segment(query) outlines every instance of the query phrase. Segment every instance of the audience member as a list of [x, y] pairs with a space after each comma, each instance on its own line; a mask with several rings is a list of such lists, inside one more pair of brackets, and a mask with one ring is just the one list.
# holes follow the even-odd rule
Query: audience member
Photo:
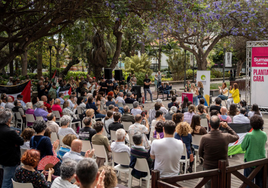
[[30, 149], [30, 140], [31, 138], [35, 133], [34, 129], [30, 128], [25, 128], [21, 134], [22, 139], [23, 137], [24, 143], [21, 147], [20, 145], [20, 148], [25, 150]]
[[36, 120], [33, 125], [33, 129], [34, 129], [36, 133], [37, 134], [33, 136], [30, 141], [30, 147], [39, 151], [41, 159], [46, 156], [48, 155], [52, 155], [53, 157], [53, 150], [52, 146], [51, 141], [47, 136], [44, 136], [45, 131], [47, 127], [46, 123], [45, 122], [41, 120]]
[[204, 105], [200, 104], [197, 106], [198, 111], [198, 115], [199, 115], [201, 119], [207, 119], [207, 115], [206, 110]]
[[221, 115], [221, 110], [220, 112], [221, 108], [221, 103], [222, 101], [220, 97], [217, 97], [215, 100], [215, 105], [212, 105], [210, 108], [210, 112], [213, 110], [218, 110], [218, 111]]
[[19, 100], [15, 100], [14, 103], [15, 107], [12, 108], [12, 111], [15, 112], [19, 112], [22, 118], [25, 118], [26, 116], [23, 109], [20, 101]]
[[[212, 116], [210, 120], [210, 125], [211, 129], [210, 133], [202, 136], [199, 148], [199, 156], [203, 158], [204, 159], [203, 168], [205, 170], [213, 169], [218, 168], [218, 161], [221, 160], [226, 160], [228, 166], [228, 147], [229, 143], [233, 143], [239, 139], [239, 136], [230, 128], [226, 122], [220, 122], [220, 120], [218, 116]], [[220, 125], [221, 126], [227, 130], [227, 133], [222, 133], [219, 129]], [[210, 184], [210, 180], [206, 185], [206, 187], [210, 187], [211, 183]]]
[[133, 103], [133, 107], [131, 111], [131, 114], [134, 116], [138, 115], [136, 114], [141, 114], [142, 110], [140, 106], [139, 107], [139, 102], [138, 101], [134, 101]]
[[231, 117], [227, 115], [227, 108], [223, 106], [222, 108], [221, 106], [220, 114], [218, 116], [221, 122], [225, 122], [230, 123], [232, 122], [232, 118]]
[[156, 112], [156, 114], [155, 119], [152, 121], [150, 133], [150, 138], [148, 139], [152, 139], [153, 137], [153, 135], [155, 131], [155, 127], [157, 123], [157, 122], [161, 121], [165, 121], [165, 118], [163, 116], [163, 112], [159, 110]]
[[228, 114], [231, 118], [237, 115], [239, 111], [238, 112], [237, 105], [235, 104], [231, 104], [229, 110]]
[[233, 123], [247, 124], [251, 123], [250, 122], [249, 118], [245, 116], [246, 112], [246, 109], [245, 108], [241, 108], [240, 110], [240, 114], [237, 115], [233, 117]]
[[257, 115], [261, 116], [262, 118], [262, 115], [257, 104], [253, 104], [252, 107], [251, 111], [249, 111], [248, 116], [250, 118], [256, 114]]
[[85, 117], [83, 120], [85, 127], [83, 127], [83, 128], [79, 130], [79, 139], [82, 140], [87, 140], [91, 142], [92, 141], [92, 137], [96, 134], [96, 130], [92, 128], [92, 124], [91, 119], [90, 117]]
[[[78, 162], [84, 158], [81, 154], [82, 146], [82, 141], [78, 139], [76, 139], [72, 141], [71, 146], [71, 150], [63, 155], [62, 159], [63, 159], [64, 162], [67, 159], [71, 159], [77, 162]], [[86, 158], [90, 157], [91, 158], [94, 154], [94, 150], [93, 148], [90, 152], [90, 150], [86, 151], [85, 156]]]
[[[60, 101], [60, 105], [63, 105], [64, 101], [65, 101], [64, 96], [64, 94], [63, 93], [59, 93], [59, 98], [58, 98]], [[66, 98], [66, 100], [67, 100], [67, 99]]]
[[129, 92], [126, 94], [127, 98], [125, 99], [125, 103], [129, 104], [133, 104], [134, 100], [135, 101], [137, 100], [135, 99], [133, 94], [130, 92]]
[[120, 123], [121, 118], [121, 114], [118, 112], [117, 112], [113, 114], [114, 122], [112, 123], [108, 126], [108, 130], [109, 134], [111, 134], [111, 130], [114, 131], [116, 131], [121, 128], [124, 129], [123, 125]]
[[[242, 142], [241, 147], [243, 151], [246, 151], [244, 155], [244, 162], [248, 162], [261, 159], [266, 158], [266, 152], [265, 147], [267, 139], [267, 136], [265, 132], [261, 130], [263, 128], [264, 122], [262, 118], [262, 117], [255, 115], [250, 118], [250, 122], [251, 126], [253, 129], [253, 131], [246, 134]], [[263, 169], [261, 169], [261, 171], [256, 174], [252, 181], [254, 181], [255, 179], [255, 184], [260, 187], [263, 187]], [[248, 177], [252, 172], [255, 168], [254, 167], [244, 168], [244, 176]], [[251, 186], [247, 186], [248, 188]]]
[[184, 121], [185, 121], [189, 124], [191, 124], [192, 118], [194, 114], [195, 116], [195, 106], [194, 105], [190, 105], [188, 108], [188, 112], [184, 112]]
[[[35, 119], [33, 107], [32, 102], [27, 102], [26, 105], [26, 109], [25, 114], [31, 114], [34, 116], [34, 120]], [[27, 122], [27, 126], [29, 127], [32, 126], [33, 123], [31, 122]]]
[[124, 95], [123, 92], [119, 92], [118, 97], [117, 95], [116, 102], [118, 103], [122, 103], [122, 105], [125, 105]]
[[[94, 125], [94, 129], [96, 130], [96, 134], [92, 137], [92, 144], [97, 145], [103, 145], [106, 151], [108, 159], [109, 161], [111, 158], [111, 150], [108, 139], [106, 136], [103, 136], [104, 126], [103, 122], [99, 121]], [[105, 160], [106, 159], [97, 157], [97, 159], [96, 161], [99, 167], [103, 166]]]
[[187, 112], [188, 112], [188, 104], [189, 102], [188, 97], [184, 97], [183, 99], [183, 103], [181, 105], [182, 113]]
[[177, 126], [181, 121], [182, 123], [184, 120], [184, 114], [182, 113], [175, 113], [174, 115], [173, 113], [172, 120]]
[[109, 125], [114, 122], [113, 113], [113, 111], [109, 110], [108, 109], [106, 117], [103, 119], [105, 131], [106, 131], [108, 137], [110, 137], [109, 129]]
[[[44, 105], [46, 108], [48, 113], [51, 113], [52, 112], [51, 107], [52, 106], [48, 103], [46, 102], [48, 101], [47, 96], [43, 95], [41, 98], [41, 101], [43, 101]], [[51, 103], [53, 104], [54, 103], [54, 99], [52, 99]]]
[[[188, 172], [192, 173], [192, 166], [194, 162], [193, 153], [194, 152], [191, 147], [192, 145], [192, 135], [190, 133], [193, 131], [190, 126], [187, 122], [180, 122], [176, 127], [176, 131], [174, 137], [174, 138], [182, 141], [186, 148], [187, 156], [187, 157], [190, 161], [190, 165], [187, 170]], [[185, 159], [185, 156], [182, 156], [182, 159]], [[187, 167], [183, 166], [183, 169]]]
[[93, 98], [91, 95], [88, 99], [86, 107], [88, 109], [93, 109], [95, 113], [95, 117], [98, 118], [104, 118], [105, 116], [106, 115], [102, 114], [99, 113], [100, 109], [99, 110], [93, 102]]
[[47, 123], [47, 127], [50, 128], [51, 132], [56, 132], [57, 134], [59, 130], [59, 126], [56, 122], [56, 117], [53, 113], [49, 113], [47, 116], [47, 121], [48, 119]]
[[154, 165], [154, 169], [160, 171], [160, 177], [170, 177], [179, 175], [180, 171], [180, 162], [181, 156], [183, 152], [183, 145], [182, 141], [175, 139], [173, 135], [175, 131], [176, 125], [173, 121], [167, 120], [164, 124], [163, 128], [164, 132], [164, 138], [155, 140], [152, 143], [150, 154], [152, 159], [155, 160]]
[[65, 159], [67, 160], [63, 161], [60, 167], [60, 177], [57, 177], [53, 182], [51, 188], [79, 188], [76, 184], [72, 184], [71, 182], [75, 177], [76, 174], [75, 173], [77, 162], [73, 160], [69, 159]]
[[63, 114], [62, 113], [62, 109], [60, 105], [61, 103], [60, 99], [55, 99], [55, 103], [52, 107], [52, 111], [58, 111], [61, 117]]
[[17, 100], [19, 100], [23, 109], [26, 110], [26, 105], [24, 101], [23, 102], [23, 97], [20, 93], [18, 96], [17, 94]]
[[[148, 121], [146, 117], [143, 117], [139, 114], [135, 116], [135, 123], [129, 127], [129, 135], [132, 136], [137, 132], [140, 132], [143, 136], [143, 143], [146, 149], [150, 147], [150, 145], [146, 136], [146, 134], [149, 134], [149, 126]], [[145, 122], [145, 125], [142, 125], [141, 123], [144, 118]]]
[[139, 132], [135, 132], [135, 133], [133, 136], [133, 138], [134, 146], [131, 147], [130, 156], [130, 163], [129, 167], [134, 169], [131, 171], [131, 175], [139, 179], [147, 176], [147, 172], [143, 172], [139, 171], [134, 168], [137, 160], [137, 158], [144, 158], [148, 161], [147, 162], [150, 169], [152, 165], [152, 160], [150, 157], [149, 151], [145, 149], [143, 142], [143, 134]]
[[191, 134], [193, 135], [191, 136], [198, 135], [202, 135], [207, 134], [207, 130], [203, 127], [201, 125], [200, 121], [201, 119], [199, 115], [194, 115], [192, 118], [191, 126], [192, 130]]
[[78, 136], [74, 130], [70, 127], [68, 127], [71, 122], [71, 117], [67, 115], [65, 115], [61, 117], [60, 122], [61, 127], [59, 128], [58, 135], [65, 136], [68, 134], [72, 134], [76, 135], [77, 139], [78, 137]]
[[32, 183], [33, 187], [50, 187], [51, 185], [52, 180], [52, 176], [54, 172], [54, 170], [53, 168], [49, 168], [47, 180], [45, 179], [44, 175], [40, 172], [35, 170], [39, 162], [40, 158], [40, 152], [34, 149], [29, 149], [31, 150], [26, 150], [21, 159], [21, 161], [23, 165], [18, 167], [15, 172], [14, 176], [14, 180], [15, 182], [24, 183]]
[[20, 146], [24, 144], [24, 142], [23, 138], [19, 136], [17, 132], [13, 129], [10, 128], [10, 124], [12, 120], [12, 113], [10, 109], [0, 109], [0, 147], [1, 151], [0, 160], [0, 165], [2, 165], [3, 173], [2, 187], [6, 188], [8, 187], [12, 187], [12, 183], [11, 178], [13, 178], [15, 170], [20, 163]]
[[72, 141], [78, 138], [73, 134], [68, 134], [65, 136], [64, 137], [62, 141], [63, 145], [62, 145], [57, 153], [58, 158], [63, 159], [61, 158], [65, 155], [64, 154], [70, 151]]
[[126, 106], [128, 105], [124, 106], [123, 111], [124, 109], [124, 114], [122, 115], [121, 120], [123, 122], [130, 122], [134, 123], [135, 122], [134, 117], [130, 112], [130, 110], [128, 106]]
[[124, 129], [121, 128], [116, 131], [116, 140], [117, 138], [116, 142], [112, 142], [111, 145], [111, 151], [116, 152], [127, 152], [130, 156], [130, 148], [126, 145], [125, 144], [126, 133]]
[[76, 167], [76, 177], [75, 177], [77, 181], [80, 185], [80, 188], [92, 188], [96, 187], [99, 188], [104, 188], [104, 183], [105, 173], [104, 169], [101, 173], [98, 173], [98, 167], [95, 161], [89, 158], [84, 159], [80, 160]]
[[126, 188], [126, 187], [119, 184], [116, 183], [118, 183], [117, 179], [117, 175], [113, 168], [114, 167], [108, 166], [101, 166], [103, 167], [99, 168], [99, 173], [102, 173], [100, 172], [105, 171], [104, 184], [104, 186], [102, 187], [109, 188]]
[[161, 120], [156, 123], [156, 124], [154, 133], [153, 138], [158, 139], [160, 139], [164, 138], [163, 128], [164, 122], [165, 121], [161, 121]]
[[7, 99], [8, 99], [6, 104], [5, 107], [6, 108], [12, 110], [15, 106], [13, 103], [13, 101], [12, 97], [8, 97]]
[[172, 118], [173, 114], [177, 113], [177, 107], [175, 106], [171, 106], [169, 113], [165, 115], [165, 119], [168, 120], [172, 120]]
[[172, 106], [179, 107], [179, 103], [177, 101], [176, 103], [177, 97], [176, 96], [172, 96], [171, 101], [172, 99], [172, 102], [168, 104], [168, 106], [169, 110]]

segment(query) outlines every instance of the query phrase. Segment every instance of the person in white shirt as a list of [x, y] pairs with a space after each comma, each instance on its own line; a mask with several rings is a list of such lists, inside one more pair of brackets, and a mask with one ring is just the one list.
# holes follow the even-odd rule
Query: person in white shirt
[[118, 102], [123, 104], [124, 105], [125, 105], [125, 101], [123, 97], [123, 95], [124, 97], [123, 92], [119, 92], [118, 96], [117, 96], [116, 100], [117, 104]]
[[12, 110], [12, 108], [16, 107], [15, 106], [13, 103], [13, 99], [10, 97], [8, 97], [8, 100], [5, 106], [5, 108], [8, 108]]
[[74, 97], [72, 94], [68, 100], [67, 100], [69, 103], [70, 104], [68, 108], [71, 110], [72, 110], [76, 109], [77, 105], [76, 103], [75, 105]]
[[[129, 132], [130, 136], [132, 136], [137, 132], [141, 132], [139, 133], [143, 134], [143, 142], [144, 146], [146, 149], [150, 148], [150, 143], [149, 145], [148, 139], [145, 135], [149, 133], [149, 126], [148, 122], [147, 117], [143, 117], [139, 114], [135, 116], [135, 123], [129, 127]], [[143, 125], [141, 124], [142, 120], [145, 120], [145, 125]]]
[[125, 146], [125, 141], [126, 133], [124, 129], [118, 129], [116, 132], [116, 138], [117, 138], [116, 142], [112, 142], [111, 145], [111, 150], [115, 152], [127, 152], [130, 156], [130, 149], [126, 144]]
[[248, 117], [250, 118], [255, 115], [258, 115], [262, 117], [262, 115], [257, 104], [253, 104], [252, 107], [251, 111], [248, 112]]
[[163, 127], [164, 137], [163, 139], [158, 139], [153, 141], [151, 148], [150, 155], [152, 159], [155, 159], [154, 168], [154, 170], [156, 170], [160, 171], [160, 177], [170, 177], [179, 175], [180, 171], [180, 162], [181, 156], [183, 152], [183, 144], [181, 140], [179, 140], [175, 139], [173, 135], [175, 131], [176, 126], [174, 122], [170, 120], [169, 120], [165, 122]]
[[[77, 162], [78, 162], [84, 158], [81, 154], [82, 146], [82, 141], [78, 139], [76, 139], [72, 141], [71, 146], [71, 151], [68, 152], [64, 154], [64, 156], [62, 158], [63, 162], [64, 161], [67, 159], [71, 159]], [[90, 150], [86, 151], [85, 156], [86, 158], [90, 157], [91, 159], [94, 154], [94, 150], [93, 148], [90, 152]]]
[[142, 111], [139, 105], [139, 102], [138, 101], [134, 101], [133, 104], [133, 110], [132, 108], [131, 113], [134, 117], [135, 116], [142, 113]]
[[246, 112], [246, 109], [245, 108], [241, 108], [240, 110], [240, 114], [233, 117], [233, 123], [238, 123], [243, 124], [246, 123], [244, 124], [249, 124], [250, 122], [249, 118], [245, 116]]
[[56, 122], [56, 117], [53, 113], [49, 113], [47, 116], [47, 127], [50, 128], [51, 132], [56, 132], [57, 134], [59, 130], [59, 126]]
[[60, 167], [60, 177], [57, 177], [53, 182], [51, 188], [79, 188], [76, 184], [72, 184], [71, 182], [75, 177], [76, 174], [75, 174], [77, 162], [71, 159], [65, 159], [67, 160], [63, 161]]

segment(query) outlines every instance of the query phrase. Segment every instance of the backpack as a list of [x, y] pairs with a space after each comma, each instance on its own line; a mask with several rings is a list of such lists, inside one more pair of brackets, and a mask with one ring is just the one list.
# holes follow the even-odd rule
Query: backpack
[[30, 141], [30, 145], [32, 145], [31, 149], [36, 149], [36, 151], [39, 145], [43, 139], [44, 138], [46, 137], [44, 136], [42, 136], [40, 140], [37, 142], [38, 141], [34, 141], [34, 137], [36, 136], [33, 136]]

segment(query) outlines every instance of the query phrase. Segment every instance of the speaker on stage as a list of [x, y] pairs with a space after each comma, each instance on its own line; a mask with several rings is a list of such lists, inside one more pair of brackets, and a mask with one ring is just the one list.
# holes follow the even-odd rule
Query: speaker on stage
[[123, 76], [121, 68], [120, 70], [115, 70], [115, 77], [114, 75], [115, 80], [122, 81], [123, 80]]
[[106, 81], [108, 79], [112, 79], [112, 69], [110, 68], [106, 68], [104, 69], [105, 77]]
[[137, 95], [137, 100], [142, 97], [141, 94], [141, 86], [137, 85], [138, 86], [133, 86], [131, 90], [134, 95]]

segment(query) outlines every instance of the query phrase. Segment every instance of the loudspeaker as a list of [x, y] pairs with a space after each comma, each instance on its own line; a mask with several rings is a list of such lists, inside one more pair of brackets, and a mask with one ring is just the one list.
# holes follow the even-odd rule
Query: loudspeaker
[[105, 71], [105, 79], [107, 80], [108, 79], [112, 79], [112, 69], [110, 68], [105, 68], [104, 73]]
[[142, 97], [141, 94], [141, 86], [137, 85], [138, 86], [133, 86], [131, 90], [134, 95], [137, 95], [137, 99], [141, 98]]
[[115, 77], [114, 75], [115, 80], [117, 80], [122, 81], [123, 79], [123, 77], [122, 70], [115, 70]]

